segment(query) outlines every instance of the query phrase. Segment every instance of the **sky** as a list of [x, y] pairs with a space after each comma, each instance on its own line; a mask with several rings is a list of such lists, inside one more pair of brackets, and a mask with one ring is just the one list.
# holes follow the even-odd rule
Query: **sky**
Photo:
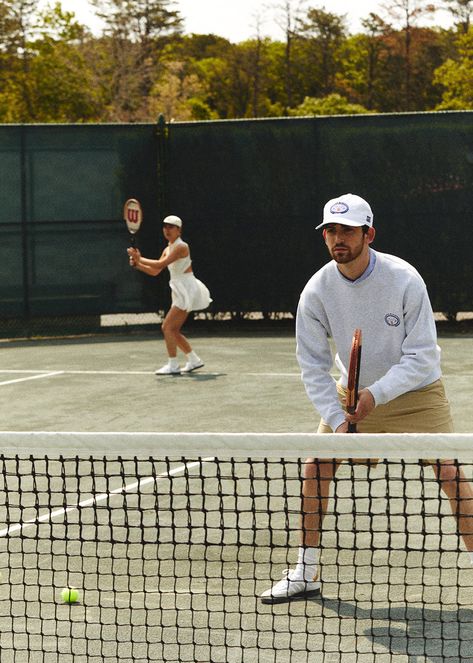
[[[282, 13], [277, 8], [284, 4], [284, 0], [174, 0], [174, 8], [179, 10], [184, 20], [184, 29], [186, 33], [215, 33], [236, 43], [256, 36], [256, 16], [260, 15], [261, 35], [283, 40], [283, 33], [276, 17]], [[339, 14], [346, 14], [350, 32], [361, 31], [360, 19], [366, 18], [370, 12], [382, 14], [382, 0], [357, 0], [349, 3], [345, 0], [302, 0], [304, 7], [323, 8], [327, 11]], [[94, 16], [93, 9], [87, 0], [60, 0], [64, 9], [74, 12], [79, 21], [87, 25], [96, 33], [100, 31], [100, 22]], [[446, 28], [452, 23], [445, 12], [438, 12], [435, 21]], [[53, 4], [53, 0], [43, 0], [42, 4]], [[434, 25], [433, 20], [425, 21], [425, 25]], [[293, 0], [293, 6], [297, 5], [297, 0]]]

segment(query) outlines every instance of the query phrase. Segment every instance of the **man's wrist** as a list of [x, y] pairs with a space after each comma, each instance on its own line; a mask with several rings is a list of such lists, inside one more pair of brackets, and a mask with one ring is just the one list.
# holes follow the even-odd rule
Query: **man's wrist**
[[328, 423], [334, 432], [337, 431], [338, 428], [345, 423], [345, 416], [343, 412], [340, 417], [338, 417], [335, 419], [333, 419], [332, 423]]

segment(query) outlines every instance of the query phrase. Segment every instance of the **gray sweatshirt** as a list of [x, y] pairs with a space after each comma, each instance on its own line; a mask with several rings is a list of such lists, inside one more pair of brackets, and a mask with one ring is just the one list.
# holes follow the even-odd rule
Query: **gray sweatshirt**
[[363, 337], [360, 378], [360, 388], [367, 387], [373, 395], [376, 405], [384, 404], [402, 394], [431, 384], [441, 376], [440, 356], [433, 313], [425, 284], [418, 272], [407, 262], [399, 258], [370, 249], [372, 258], [374, 253], [375, 263], [370, 275], [353, 282], [342, 276], [334, 260], [325, 265], [309, 280], [300, 297], [296, 321], [297, 357], [306, 391], [315, 408], [333, 430], [344, 422], [344, 413], [339, 402], [334, 379], [329, 375], [334, 362], [328, 337], [333, 338], [336, 351], [335, 362], [341, 373], [340, 383], [346, 387], [350, 348], [354, 330], [360, 327]]

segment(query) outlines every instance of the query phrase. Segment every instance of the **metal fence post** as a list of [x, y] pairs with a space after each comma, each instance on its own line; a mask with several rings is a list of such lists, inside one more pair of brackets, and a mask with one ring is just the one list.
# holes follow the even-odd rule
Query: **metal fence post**
[[23, 292], [23, 316], [25, 322], [28, 328], [31, 313], [30, 304], [29, 279], [29, 257], [28, 234], [28, 217], [27, 184], [26, 133], [26, 126], [22, 123], [20, 131], [20, 157], [21, 179], [21, 225], [22, 247], [22, 270]]

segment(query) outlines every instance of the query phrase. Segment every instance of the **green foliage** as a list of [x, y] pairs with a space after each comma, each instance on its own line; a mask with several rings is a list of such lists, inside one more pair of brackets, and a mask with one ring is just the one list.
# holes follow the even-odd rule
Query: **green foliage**
[[321, 9], [309, 9], [306, 18], [300, 22], [300, 34], [307, 43], [307, 60], [312, 71], [317, 73], [317, 78], [313, 77], [315, 90], [326, 94], [333, 89], [336, 75], [340, 62], [340, 48], [346, 37], [344, 18]]
[[470, 28], [468, 33], [459, 35], [456, 42], [458, 53], [457, 59], [449, 58], [435, 71], [434, 82], [443, 87], [442, 101], [436, 106], [436, 110], [473, 110], [473, 28]]
[[[154, 121], [160, 112], [169, 120], [208, 120], [220, 118], [271, 117], [286, 115], [323, 115], [443, 109], [473, 108], [473, 37], [469, 22], [473, 0], [445, 0], [458, 23], [450, 30], [418, 27], [417, 19], [432, 9], [427, 0], [408, 1], [409, 15], [395, 27], [372, 12], [362, 23], [362, 33], [349, 34], [344, 16], [316, 8], [300, 9], [291, 17], [291, 28], [286, 30], [281, 41], [261, 37], [235, 43], [214, 34], [183, 35], [183, 20], [172, 0], [90, 0], [105, 23], [103, 34], [96, 36], [79, 23], [73, 13], [64, 11], [59, 1], [39, 11], [37, 0], [4, 0], [0, 5], [0, 122], [55, 122]], [[386, 7], [395, 19], [406, 0], [389, 0]]]
[[18, 122], [18, 118], [23, 115], [23, 110], [21, 102], [21, 91], [11, 82], [3, 85], [0, 94], [0, 121], [3, 123], [14, 123]]
[[303, 103], [296, 108], [289, 111], [290, 116], [344, 115], [353, 114], [365, 114], [370, 112], [361, 105], [351, 103], [345, 98], [338, 94], [333, 93], [321, 98], [316, 98], [306, 97]]
[[187, 104], [190, 114], [192, 120], [200, 121], [218, 119], [216, 113], [212, 111], [208, 104], [200, 98], [196, 97], [192, 97], [188, 99]]
[[177, 11], [173, 9], [171, 0], [91, 0], [92, 4], [96, 7], [98, 16], [105, 22], [107, 31], [115, 36], [119, 35], [124, 38], [143, 43], [166, 35], [179, 33], [182, 28], [182, 19]]
[[29, 76], [30, 92], [37, 120], [43, 122], [86, 122], [96, 120], [100, 114], [100, 97], [94, 84], [93, 73], [89, 67], [82, 46], [88, 39], [88, 33], [74, 18], [74, 13], [63, 12], [58, 2], [51, 10], [46, 10], [41, 16], [38, 25], [43, 38], [33, 41], [31, 47], [35, 54], [30, 63]]

